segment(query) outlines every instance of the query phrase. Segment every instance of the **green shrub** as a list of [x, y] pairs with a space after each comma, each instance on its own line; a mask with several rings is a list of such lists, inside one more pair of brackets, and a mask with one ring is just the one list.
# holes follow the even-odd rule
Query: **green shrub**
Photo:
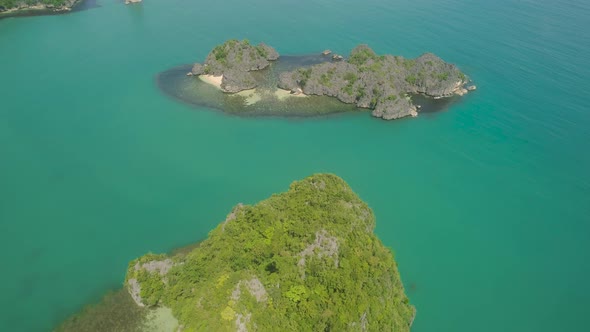
[[415, 84], [417, 83], [417, 79], [416, 76], [412, 75], [410, 75], [405, 78], [406, 82], [410, 83], [411, 84]]

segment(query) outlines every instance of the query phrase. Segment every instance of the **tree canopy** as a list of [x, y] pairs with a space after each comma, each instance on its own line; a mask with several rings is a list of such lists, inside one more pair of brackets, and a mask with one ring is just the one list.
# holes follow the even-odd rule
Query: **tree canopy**
[[148, 306], [160, 305], [170, 307], [185, 331], [409, 331], [415, 312], [406, 295], [392, 254], [373, 233], [375, 222], [372, 211], [350, 188], [341, 178], [329, 174], [318, 174], [293, 183], [287, 192], [275, 195], [253, 206], [237, 205], [222, 223], [196, 248], [189, 252], [170, 256], [149, 254], [130, 262], [126, 282], [131, 293], [136, 292], [140, 302]]

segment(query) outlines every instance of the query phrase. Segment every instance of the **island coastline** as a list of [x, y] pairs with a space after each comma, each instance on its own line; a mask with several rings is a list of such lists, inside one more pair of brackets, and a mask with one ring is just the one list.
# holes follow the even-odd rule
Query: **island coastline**
[[202, 81], [215, 87], [221, 90], [223, 89], [221, 87], [223, 79], [223, 75], [215, 76], [216, 75], [201, 74], [203, 75], [198, 75], [198, 78], [202, 80]]
[[[331, 174], [315, 174], [302, 180], [293, 182], [288, 191], [274, 195], [254, 205], [237, 204], [203, 242], [169, 254], [147, 254], [129, 262], [123, 289], [110, 293], [98, 304], [87, 307], [58, 326], [55, 330], [63, 332], [88, 330], [99, 325], [102, 330], [151, 331], [294, 330], [332, 329], [338, 331], [364, 326], [361, 330], [379, 331], [383, 330], [410, 331], [417, 312], [407, 297], [392, 251], [383, 245], [374, 233], [375, 219], [372, 211], [341, 178]], [[300, 303], [305, 303], [311, 312], [300, 311]]]
[[52, 15], [68, 13], [72, 11], [77, 7], [87, 0], [63, 0], [61, 4], [56, 5], [52, 4], [46, 4], [38, 2], [32, 4], [20, 3], [15, 7], [8, 7], [2, 6], [0, 1], [0, 19], [3, 18], [14, 17], [29, 16]]
[[56, 4], [43, 4], [38, 1], [29, 5], [22, 3], [17, 6], [11, 7], [7, 6], [6, 0], [0, 0], [0, 19], [41, 16], [62, 15], [78, 12], [100, 7], [96, 0], [61, 0], [62, 4], [54, 5]]
[[[337, 54], [333, 54], [328, 50], [321, 52], [321, 59], [309, 64], [292, 67], [283, 65], [284, 69], [277, 73], [281, 59], [279, 53], [273, 48], [265, 44], [252, 45], [246, 40], [229, 40], [211, 50], [204, 63], [195, 63], [186, 76], [198, 77], [202, 81], [211, 85], [226, 94], [252, 97], [253, 93], [241, 94], [244, 90], [258, 89], [254, 92], [261, 101], [270, 90], [281, 102], [290, 96], [302, 97], [313, 96], [334, 98], [343, 103], [356, 106], [360, 110], [369, 110], [372, 116], [386, 120], [418, 116], [422, 106], [413, 102], [413, 95], [419, 95], [436, 100], [456, 96], [460, 97], [476, 89], [469, 78], [454, 65], [444, 61], [432, 53], [425, 53], [416, 59], [407, 59], [400, 56], [378, 55], [366, 45], [360, 45], [353, 49], [348, 57]], [[264, 111], [276, 115], [288, 116], [294, 106], [283, 105], [280, 112]], [[244, 107], [252, 106], [259, 101], [245, 98]]]

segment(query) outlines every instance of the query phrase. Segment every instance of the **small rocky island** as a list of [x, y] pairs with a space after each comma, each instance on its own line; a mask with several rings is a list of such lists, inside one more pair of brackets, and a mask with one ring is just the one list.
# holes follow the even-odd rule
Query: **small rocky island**
[[391, 252], [374, 234], [375, 222], [373, 212], [341, 178], [330, 174], [317, 174], [292, 183], [287, 192], [275, 195], [253, 206], [238, 204], [205, 240], [192, 247], [169, 254], [148, 254], [129, 263], [123, 291], [107, 296], [102, 303], [87, 309], [63, 323], [57, 331], [95, 331], [97, 327], [104, 331], [318, 331], [409, 331], [416, 313], [405, 294], [396, 263]]
[[445, 62], [434, 54], [428, 53], [414, 59], [406, 59], [402, 57], [389, 55], [379, 56], [366, 45], [361, 45], [353, 49], [349, 57], [345, 61], [340, 55], [333, 56], [334, 62], [320, 64], [280, 74], [279, 87], [296, 92], [300, 91], [309, 95], [325, 95], [335, 97], [346, 104], [354, 104], [360, 108], [372, 109], [373, 116], [388, 120], [417, 115], [417, 108], [412, 102], [409, 94], [421, 94], [435, 98], [443, 98], [467, 93], [465, 86], [468, 78], [455, 66]]
[[266, 68], [270, 65], [270, 61], [278, 60], [279, 56], [275, 49], [262, 43], [256, 46], [251, 45], [247, 40], [242, 41], [230, 40], [225, 43], [214, 48], [207, 57], [203, 65], [196, 63], [193, 67], [189, 75], [205, 75], [206, 78], [211, 79], [219, 78], [220, 82], [220, 88], [225, 92], [234, 93], [249, 89], [257, 88], [258, 84], [250, 72], [258, 71]]
[[[210, 51], [204, 63], [196, 63], [186, 75], [198, 77], [205, 82], [219, 87], [223, 92], [233, 94], [262, 87], [273, 90], [275, 96], [282, 101], [287, 96], [327, 96], [360, 109], [370, 109], [373, 116], [388, 120], [417, 115], [420, 110], [420, 105], [415, 105], [412, 97], [418, 95], [436, 99], [465, 95], [469, 90], [475, 90], [475, 85], [468, 85], [469, 79], [455, 65], [447, 63], [435, 55], [427, 53], [415, 59], [406, 59], [400, 56], [378, 55], [366, 45], [357, 46], [347, 58], [326, 50], [313, 59], [310, 63], [299, 66], [288, 65], [280, 70], [269, 70], [276, 62], [279, 67], [282, 59], [275, 49], [262, 43], [255, 46], [246, 41], [230, 40]], [[261, 100], [260, 91], [251, 91], [249, 105]], [[268, 72], [274, 73], [274, 78]]]

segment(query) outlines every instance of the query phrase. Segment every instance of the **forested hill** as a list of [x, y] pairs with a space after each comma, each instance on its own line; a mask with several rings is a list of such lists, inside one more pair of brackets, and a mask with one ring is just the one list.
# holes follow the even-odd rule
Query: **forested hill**
[[237, 205], [222, 223], [209, 234], [209, 238], [188, 253], [173, 256], [149, 254], [130, 262], [125, 284], [138, 306], [169, 306], [182, 327], [189, 331], [409, 331], [416, 311], [407, 298], [391, 251], [383, 245], [373, 232], [375, 221], [371, 210], [342, 179], [334, 175], [318, 174], [293, 183], [287, 192], [275, 195], [253, 206]]

